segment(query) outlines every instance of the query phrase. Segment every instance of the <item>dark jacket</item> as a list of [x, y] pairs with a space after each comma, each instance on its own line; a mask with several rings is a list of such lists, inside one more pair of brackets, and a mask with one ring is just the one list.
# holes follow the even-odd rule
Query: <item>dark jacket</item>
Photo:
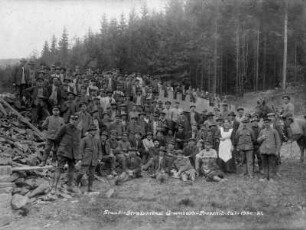
[[89, 135], [85, 137], [81, 140], [80, 149], [80, 151], [82, 155], [82, 165], [90, 165], [95, 166], [98, 164], [98, 160], [101, 160], [102, 158], [102, 154], [101, 145], [99, 140], [95, 138], [90, 135]]
[[139, 139], [137, 144], [136, 145], [136, 140], [135, 138], [130, 141], [132, 147], [137, 149], [138, 152], [141, 153], [145, 151], [145, 148], [142, 140], [140, 139]]
[[77, 160], [81, 160], [82, 157], [80, 153], [81, 132], [81, 131], [74, 126], [70, 124], [69, 124], [62, 126], [54, 138], [55, 142], [59, 143], [59, 146], [57, 154], [59, 156], [68, 157], [66, 158]]
[[102, 156], [106, 156], [110, 155], [111, 151], [111, 149], [110, 145], [106, 140], [105, 142], [101, 141], [101, 146]]

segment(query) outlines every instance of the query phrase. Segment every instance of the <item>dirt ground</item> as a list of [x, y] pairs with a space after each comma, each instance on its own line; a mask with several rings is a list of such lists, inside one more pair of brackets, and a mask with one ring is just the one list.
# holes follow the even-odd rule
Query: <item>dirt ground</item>
[[[107, 200], [105, 193], [110, 189], [110, 185], [106, 183], [95, 181], [95, 188], [100, 191], [100, 195], [82, 195], [68, 199], [60, 199], [54, 202], [50, 202], [33, 205], [27, 217], [18, 217], [8, 225], [1, 228], [7, 230], [12, 229], [16, 230], [57, 229], [85, 229], [206, 229], [306, 229], [306, 164], [299, 163], [299, 157], [296, 144], [287, 144], [282, 149], [282, 163], [280, 171], [282, 178], [276, 182], [258, 182], [259, 174], [253, 180], [237, 175], [227, 175], [228, 181], [220, 183], [207, 182], [199, 177], [193, 185], [172, 178], [165, 184], [158, 184], [156, 180], [146, 177], [127, 182], [120, 186], [112, 186], [115, 190], [113, 196]], [[124, 214], [113, 214], [120, 211], [125, 212], [132, 211], [157, 212], [164, 215], [152, 215], [140, 216]], [[173, 212], [182, 212], [187, 210], [196, 212], [203, 211], [200, 215], [180, 215]], [[207, 212], [213, 212], [220, 214], [235, 214], [233, 215], [211, 215]], [[166, 211], [171, 211], [171, 215], [166, 215]]]

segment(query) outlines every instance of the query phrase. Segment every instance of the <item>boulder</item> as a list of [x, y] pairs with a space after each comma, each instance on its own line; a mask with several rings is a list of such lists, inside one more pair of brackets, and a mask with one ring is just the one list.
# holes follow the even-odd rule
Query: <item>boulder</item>
[[28, 197], [30, 198], [35, 196], [37, 195], [41, 195], [46, 194], [49, 190], [50, 187], [48, 182], [45, 182], [41, 184], [35, 189], [30, 193]]
[[22, 187], [19, 193], [21, 195], [26, 195], [30, 190], [26, 187]]
[[114, 193], [114, 189], [110, 189], [106, 192], [105, 196], [108, 198], [111, 198]]
[[29, 198], [25, 196], [23, 196], [19, 194], [15, 194], [12, 198], [11, 204], [14, 210], [15, 209], [20, 209], [24, 207], [25, 207], [29, 200]]

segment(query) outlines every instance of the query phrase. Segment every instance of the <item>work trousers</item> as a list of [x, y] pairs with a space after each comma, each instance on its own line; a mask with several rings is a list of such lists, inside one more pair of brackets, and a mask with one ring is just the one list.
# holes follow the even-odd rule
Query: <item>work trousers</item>
[[244, 174], [246, 174], [252, 177], [253, 177], [254, 169], [254, 163], [253, 165], [254, 159], [253, 150], [240, 150], [240, 153], [242, 157], [242, 161], [244, 166]]
[[273, 154], [264, 154], [263, 152], [262, 157], [263, 163], [264, 177], [269, 180], [270, 179], [274, 178], [276, 174], [276, 164], [277, 156]]

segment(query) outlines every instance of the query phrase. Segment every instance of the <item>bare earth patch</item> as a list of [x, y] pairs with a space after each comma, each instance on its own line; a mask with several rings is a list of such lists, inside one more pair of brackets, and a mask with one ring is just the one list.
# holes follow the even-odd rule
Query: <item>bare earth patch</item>
[[[156, 180], [147, 177], [127, 182], [120, 186], [113, 187], [115, 191], [112, 197], [108, 199], [104, 196], [110, 185], [96, 181], [96, 189], [101, 191], [100, 195], [94, 196], [81, 195], [80, 198], [64, 199], [51, 203], [33, 205], [28, 216], [19, 218], [3, 229], [25, 230], [46, 229], [155, 229], [305, 229], [306, 223], [306, 177], [305, 173], [306, 164], [299, 163], [299, 157], [296, 144], [291, 145], [285, 145], [282, 150], [281, 179], [276, 183], [258, 181], [258, 174], [253, 180], [236, 175], [228, 175], [228, 181], [221, 183], [204, 182], [203, 178], [198, 178], [193, 185], [187, 184], [172, 178], [165, 184], [159, 185]], [[106, 214], [106, 210], [113, 212], [142, 211], [146, 212], [150, 211], [163, 212], [164, 215], [141, 216], [122, 214], [116, 215]], [[236, 214], [232, 211], [240, 212], [240, 215], [175, 215], [173, 212], [189, 211], [208, 211], [230, 214]], [[171, 215], [165, 215], [168, 210], [172, 211]], [[254, 215], [247, 215], [246, 211], [254, 213]]]

